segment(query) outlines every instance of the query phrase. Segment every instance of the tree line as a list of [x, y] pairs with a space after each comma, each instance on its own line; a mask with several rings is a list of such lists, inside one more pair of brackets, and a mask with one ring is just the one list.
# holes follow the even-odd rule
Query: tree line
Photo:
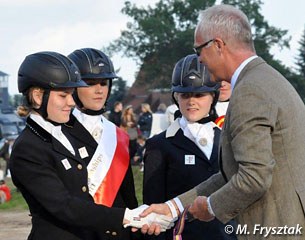
[[[138, 64], [139, 68], [133, 87], [144, 86], [148, 89], [161, 88], [170, 88], [171, 77], [173, 68], [177, 61], [188, 54], [192, 54], [194, 31], [197, 21], [199, 11], [215, 4], [216, 0], [161, 0], [154, 5], [156, 6], [139, 7], [129, 1], [125, 2], [124, 6], [121, 10], [122, 14], [126, 15], [131, 19], [126, 25], [126, 30], [122, 31], [120, 37], [107, 46], [101, 49], [111, 56], [116, 53], [119, 53], [126, 57], [133, 59]], [[288, 31], [270, 25], [261, 13], [261, 7], [263, 3], [261, 0], [223, 0], [222, 3], [233, 5], [241, 9], [248, 17], [253, 27], [253, 32], [254, 42], [257, 54], [287, 78], [289, 82], [293, 85], [305, 103], [305, 29], [299, 41], [300, 46], [298, 50], [298, 54], [295, 58], [296, 69], [288, 67], [269, 52], [274, 45], [281, 49], [290, 48], [289, 43], [292, 37], [288, 35]], [[127, 91], [126, 82], [122, 77], [113, 81], [112, 93], [108, 105], [110, 108], [115, 101], [122, 101], [126, 95]], [[11, 100], [14, 106], [20, 101], [20, 97], [14, 96]]]
[[[117, 53], [121, 53], [126, 57], [134, 59], [140, 67], [133, 86], [145, 86], [149, 89], [156, 88], [169, 88], [173, 67], [178, 60], [188, 54], [192, 54], [194, 31], [197, 21], [199, 11], [215, 4], [215, 0], [161, 0], [154, 5], [156, 6], [140, 7], [127, 0], [121, 12], [132, 19], [126, 25], [127, 29], [121, 32], [120, 37], [112, 42], [106, 49], [110, 54]], [[292, 37], [288, 35], [288, 30], [284, 30], [270, 25], [261, 13], [262, 0], [223, 0], [222, 3], [234, 5], [242, 10], [248, 17], [253, 27], [252, 31], [257, 54], [286, 77], [295, 88], [305, 103], [305, 30], [299, 42], [300, 46], [299, 53], [296, 57], [296, 69], [292, 69], [287, 66], [270, 53], [272, 47], [277, 45], [281, 49], [290, 48], [289, 43]]]

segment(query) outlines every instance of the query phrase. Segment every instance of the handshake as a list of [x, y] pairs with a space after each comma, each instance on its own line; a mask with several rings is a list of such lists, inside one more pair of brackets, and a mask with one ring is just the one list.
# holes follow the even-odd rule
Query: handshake
[[128, 223], [124, 225], [125, 229], [127, 227], [141, 228], [145, 225], [149, 226], [153, 223], [160, 225], [161, 229], [161, 232], [165, 232], [168, 229], [172, 228], [174, 225], [174, 223], [177, 219], [177, 217], [174, 218], [159, 214], [153, 212], [144, 217], [139, 216], [145, 209], [149, 207], [149, 206], [145, 204], [143, 205], [142, 205], [137, 208], [131, 210], [127, 208], [125, 212], [124, 219], [128, 221]]

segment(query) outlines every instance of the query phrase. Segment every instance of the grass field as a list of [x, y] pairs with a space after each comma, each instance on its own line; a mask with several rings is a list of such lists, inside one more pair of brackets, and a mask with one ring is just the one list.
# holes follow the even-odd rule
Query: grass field
[[[11, 193], [12, 197], [10, 201], [2, 204], [0, 204], [0, 211], [13, 210], [24, 210], [28, 209], [27, 205], [20, 192], [18, 192], [16, 188], [13, 184], [10, 178], [6, 178], [6, 183], [9, 187], [11, 189]], [[132, 167], [133, 171], [135, 184], [136, 193], [139, 204], [139, 205], [142, 204], [142, 196], [143, 176], [143, 172], [141, 172], [139, 166], [134, 166]]]
[[143, 182], [143, 172], [140, 171], [140, 167], [138, 166], [133, 166], [132, 168], [133, 170], [135, 186], [136, 194], [138, 200], [138, 204], [141, 205], [143, 202], [142, 194]]

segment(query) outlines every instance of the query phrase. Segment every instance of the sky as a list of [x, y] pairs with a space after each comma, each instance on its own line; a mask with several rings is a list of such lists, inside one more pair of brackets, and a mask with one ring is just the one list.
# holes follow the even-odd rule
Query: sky
[[[133, 20], [121, 13], [125, 0], [104, 1], [98, 0], [0, 0], [0, 71], [9, 74], [9, 93], [14, 94], [18, 93], [17, 84], [17, 78], [18, 68], [26, 56], [32, 53], [42, 51], [55, 51], [67, 55], [77, 49], [88, 47], [100, 49], [119, 37], [122, 30], [126, 29], [127, 22]], [[262, 10], [261, 12], [270, 25], [283, 29], [288, 30], [288, 34], [292, 37], [290, 44], [290, 50], [285, 50], [281, 51], [277, 48], [272, 48], [272, 53], [287, 66], [294, 68], [295, 57], [299, 54], [299, 41], [304, 30], [305, 26], [305, 17], [304, 13], [305, 5], [305, 1], [293, 0], [263, 0]], [[134, 60], [122, 56], [122, 54], [118, 54], [111, 57], [116, 69], [120, 69], [118, 75], [127, 81], [127, 85], [131, 86], [134, 81], [136, 71], [139, 69]], [[150, 5], [152, 6], [160, 0], [130, 0], [130, 2], [135, 3], [138, 7]]]

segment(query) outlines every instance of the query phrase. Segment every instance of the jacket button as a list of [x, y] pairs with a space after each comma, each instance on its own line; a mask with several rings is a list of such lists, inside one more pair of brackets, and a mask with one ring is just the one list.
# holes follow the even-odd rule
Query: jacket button
[[116, 236], [118, 234], [116, 232], [112, 232], [112, 236]]
[[107, 229], [106, 234], [110, 234], [110, 231], [108, 230]]
[[82, 168], [83, 168], [81, 164], [78, 164], [77, 167], [80, 171]]
[[86, 192], [87, 191], [87, 187], [85, 186], [83, 186], [82, 189], [83, 192]]

